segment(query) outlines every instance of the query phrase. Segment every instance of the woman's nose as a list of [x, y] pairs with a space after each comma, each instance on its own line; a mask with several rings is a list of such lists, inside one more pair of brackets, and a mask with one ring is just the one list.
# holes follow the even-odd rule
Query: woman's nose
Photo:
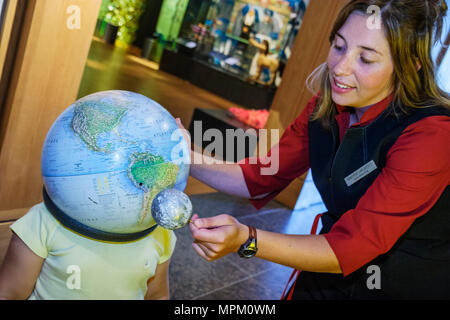
[[341, 56], [335, 65], [333, 69], [335, 75], [338, 76], [347, 76], [352, 74], [353, 73], [354, 65], [354, 60], [352, 56], [348, 54], [346, 54]]

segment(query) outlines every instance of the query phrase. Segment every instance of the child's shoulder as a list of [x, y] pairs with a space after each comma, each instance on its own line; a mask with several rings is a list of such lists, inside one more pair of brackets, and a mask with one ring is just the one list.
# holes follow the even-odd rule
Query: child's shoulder
[[54, 232], [59, 223], [56, 220], [48, 210], [43, 202], [37, 204], [30, 208], [26, 214], [25, 214], [11, 225], [11, 229], [17, 234], [21, 232], [32, 231], [40, 233], [46, 232], [44, 233], [48, 234]]
[[43, 203], [39, 203], [29, 209], [27, 213], [12, 224], [10, 228], [31, 250], [42, 258], [46, 258], [48, 253], [50, 241], [57, 227], [57, 223], [53, 217], [48, 211]]
[[155, 244], [157, 249], [160, 256], [160, 263], [166, 261], [172, 254], [174, 250], [176, 243], [177, 238], [173, 230], [168, 230], [158, 226], [148, 237], [152, 239], [153, 244]]
[[57, 222], [56, 220], [48, 210], [43, 201], [31, 207], [25, 215], [21, 217], [18, 221], [21, 220], [27, 220], [35, 222], [43, 223], [50, 226], [54, 226], [58, 223]]
[[164, 242], [169, 241], [173, 238], [177, 239], [173, 230], [169, 230], [162, 227], [158, 226], [150, 235], [153, 239], [160, 242]]

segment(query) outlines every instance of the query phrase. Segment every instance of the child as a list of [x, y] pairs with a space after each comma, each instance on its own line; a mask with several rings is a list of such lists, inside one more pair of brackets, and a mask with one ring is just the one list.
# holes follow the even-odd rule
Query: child
[[0, 269], [0, 299], [165, 299], [169, 299], [168, 273], [170, 258], [176, 244], [176, 237], [173, 231], [164, 229], [158, 226], [155, 230], [143, 238], [132, 242], [122, 243], [110, 243], [89, 239], [67, 229], [58, 222], [47, 209], [43, 202], [31, 208], [27, 214], [11, 225], [13, 233], [5, 259]]

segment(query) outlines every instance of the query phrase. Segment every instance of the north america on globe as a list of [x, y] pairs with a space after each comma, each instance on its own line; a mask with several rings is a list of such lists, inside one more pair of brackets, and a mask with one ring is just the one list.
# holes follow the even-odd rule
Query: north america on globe
[[74, 109], [74, 115], [72, 121], [72, 128], [86, 144], [91, 150], [102, 152], [110, 152], [111, 144], [108, 144], [107, 148], [100, 148], [97, 144], [97, 138], [99, 134], [112, 131], [117, 127], [127, 110], [127, 108], [117, 105], [113, 105], [109, 103], [101, 102], [94, 105], [88, 102], [78, 104]]

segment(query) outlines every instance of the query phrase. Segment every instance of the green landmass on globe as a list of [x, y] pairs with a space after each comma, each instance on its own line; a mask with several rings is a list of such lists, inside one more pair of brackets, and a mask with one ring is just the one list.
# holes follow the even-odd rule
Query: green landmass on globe
[[156, 195], [161, 191], [167, 188], [172, 188], [175, 183], [179, 168], [176, 164], [169, 162], [165, 162], [163, 157], [154, 155], [148, 152], [137, 152], [130, 155], [130, 164], [128, 168], [128, 176], [134, 184], [135, 186], [144, 191], [144, 197], [142, 205], [142, 209], [140, 213], [138, 223], [141, 223], [151, 211], [151, 204]]
[[97, 102], [93, 104], [89, 102], [83, 102], [74, 107], [74, 115], [71, 124], [72, 129], [79, 135], [82, 140], [86, 143], [87, 147], [94, 151], [109, 153], [111, 144], [107, 144], [106, 148], [99, 147], [97, 143], [97, 138], [100, 134], [112, 131], [119, 125], [122, 118], [128, 108], [103, 102]]

